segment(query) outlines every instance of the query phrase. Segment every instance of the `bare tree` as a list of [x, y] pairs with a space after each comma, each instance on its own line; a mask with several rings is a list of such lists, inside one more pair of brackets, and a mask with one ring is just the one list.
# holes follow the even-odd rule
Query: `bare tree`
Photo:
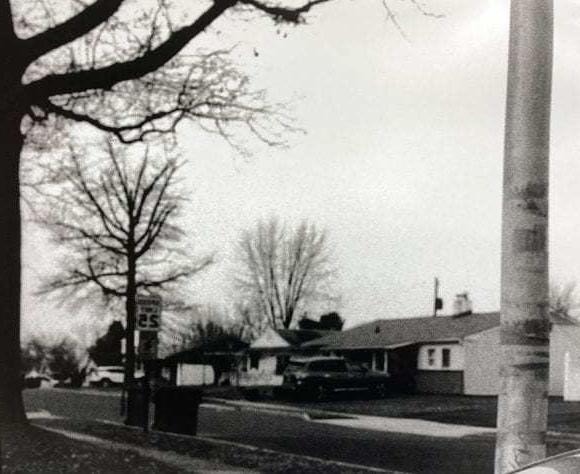
[[556, 315], [560, 316], [566, 319], [575, 320], [575, 316], [571, 312], [577, 310], [580, 302], [576, 294], [576, 282], [571, 282], [566, 284], [557, 284], [555, 283], [550, 285], [549, 294], [550, 313]]
[[22, 348], [23, 367], [25, 372], [34, 371], [41, 373], [48, 373], [59, 380], [62, 381], [69, 379], [73, 385], [80, 386], [81, 381], [80, 352], [77, 343], [67, 337], [55, 338], [35, 336], [27, 341]]
[[510, 32], [504, 160], [502, 235], [501, 319], [500, 335], [502, 350], [501, 385], [498, 400], [498, 413], [495, 473], [505, 473], [545, 456], [548, 402], [549, 348], [548, 235], [549, 140], [553, 35], [553, 2], [549, 0], [512, 0]]
[[313, 224], [304, 221], [294, 228], [282, 225], [275, 217], [266, 222], [260, 221], [256, 227], [243, 233], [238, 246], [240, 265], [240, 274], [236, 277], [235, 286], [245, 300], [250, 302], [260, 312], [254, 317], [265, 318], [268, 324], [275, 328], [289, 328], [298, 314], [311, 304], [333, 298], [331, 286], [334, 270], [330, 263], [326, 234]]
[[181, 119], [190, 118], [230, 139], [235, 135], [227, 125], [244, 124], [258, 136], [270, 141], [258, 118], [268, 114], [261, 95], [249, 92], [246, 78], [236, 73], [221, 54], [196, 56], [186, 48], [227, 12], [255, 11], [278, 22], [298, 23], [311, 8], [328, 0], [311, 0], [295, 7], [255, 0], [217, 0], [178, 7], [174, 1], [138, 2], [127, 0], [95, 0], [91, 2], [74, 0], [12, 0], [0, 2], [0, 54], [4, 66], [0, 78], [0, 142], [2, 149], [0, 168], [0, 256], [4, 270], [0, 279], [0, 293], [3, 303], [0, 321], [0, 417], [3, 422], [22, 422], [25, 418], [20, 385], [20, 301], [21, 261], [20, 170], [22, 152], [43, 148], [55, 143], [54, 132], [67, 121], [87, 123], [127, 141], [139, 140], [156, 132], [173, 131]]
[[96, 291], [108, 298], [124, 299], [126, 318], [126, 357], [125, 382], [130, 388], [134, 379], [135, 357], [134, 333], [136, 326], [136, 297], [138, 293], [167, 290], [203, 269], [211, 262], [211, 258], [193, 259], [180, 242], [183, 233], [175, 223], [184, 198], [178, 187], [177, 174], [179, 166], [176, 160], [151, 156], [148, 146], [140, 156], [123, 156], [128, 151], [107, 141], [105, 151], [106, 166], [99, 165], [98, 169], [83, 164], [77, 152], [72, 151], [70, 165], [61, 169], [64, 181], [54, 195], [42, 194], [44, 212], [42, 222], [52, 233], [58, 245], [67, 250], [60, 270], [44, 285], [43, 292], [58, 292], [67, 297], [73, 295], [83, 297]]

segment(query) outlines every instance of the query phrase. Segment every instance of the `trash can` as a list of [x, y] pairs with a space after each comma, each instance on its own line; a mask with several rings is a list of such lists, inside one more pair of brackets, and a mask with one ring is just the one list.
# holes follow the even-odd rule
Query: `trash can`
[[127, 390], [127, 396], [126, 415], [125, 424], [131, 426], [147, 426], [149, 414], [148, 397], [143, 388], [139, 387], [132, 387]]
[[154, 396], [155, 410], [153, 428], [160, 431], [183, 434], [195, 435], [197, 432], [198, 409], [202, 398], [202, 388], [195, 386], [167, 386], [165, 387], [159, 387]]

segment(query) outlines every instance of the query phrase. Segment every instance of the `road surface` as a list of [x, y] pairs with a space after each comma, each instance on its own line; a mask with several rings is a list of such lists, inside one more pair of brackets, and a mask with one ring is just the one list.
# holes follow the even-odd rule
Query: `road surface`
[[[461, 473], [472, 474], [492, 472], [494, 440], [489, 434], [456, 438], [431, 437], [385, 432], [334, 425], [332, 419], [309, 420], [296, 415], [281, 414], [242, 410], [205, 404], [200, 408], [198, 434], [249, 445], [297, 454], [413, 473]], [[112, 392], [102, 394], [80, 391], [54, 389], [50, 390], [25, 390], [25, 403], [29, 411], [46, 410], [55, 415], [75, 418], [102, 419], [120, 422], [118, 393]]]

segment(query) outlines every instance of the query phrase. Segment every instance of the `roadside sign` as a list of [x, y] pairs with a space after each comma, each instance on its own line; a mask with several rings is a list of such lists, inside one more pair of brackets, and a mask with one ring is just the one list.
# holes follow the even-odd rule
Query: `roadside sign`
[[161, 297], [152, 295], [150, 296], [139, 295], [137, 298], [137, 312], [136, 327], [138, 331], [143, 331], [157, 332], [161, 330], [161, 312], [162, 302]]
[[157, 359], [158, 353], [158, 340], [157, 333], [152, 331], [144, 331], [139, 334], [138, 354], [141, 360], [150, 360]]

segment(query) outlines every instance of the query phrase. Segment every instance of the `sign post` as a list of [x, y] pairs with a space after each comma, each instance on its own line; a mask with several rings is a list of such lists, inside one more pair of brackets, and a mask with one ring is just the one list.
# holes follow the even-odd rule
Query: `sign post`
[[147, 296], [139, 295], [137, 298], [137, 315], [136, 328], [141, 332], [159, 332], [161, 328], [161, 317], [162, 301], [160, 296]]
[[145, 378], [144, 383], [144, 407], [143, 428], [147, 433], [149, 426], [149, 410], [151, 391], [151, 368], [152, 361], [156, 360], [158, 356], [158, 334], [161, 329], [161, 317], [162, 301], [160, 297], [155, 295], [139, 295], [137, 298], [137, 316], [136, 327], [139, 332], [138, 354], [140, 359], [144, 365]]

